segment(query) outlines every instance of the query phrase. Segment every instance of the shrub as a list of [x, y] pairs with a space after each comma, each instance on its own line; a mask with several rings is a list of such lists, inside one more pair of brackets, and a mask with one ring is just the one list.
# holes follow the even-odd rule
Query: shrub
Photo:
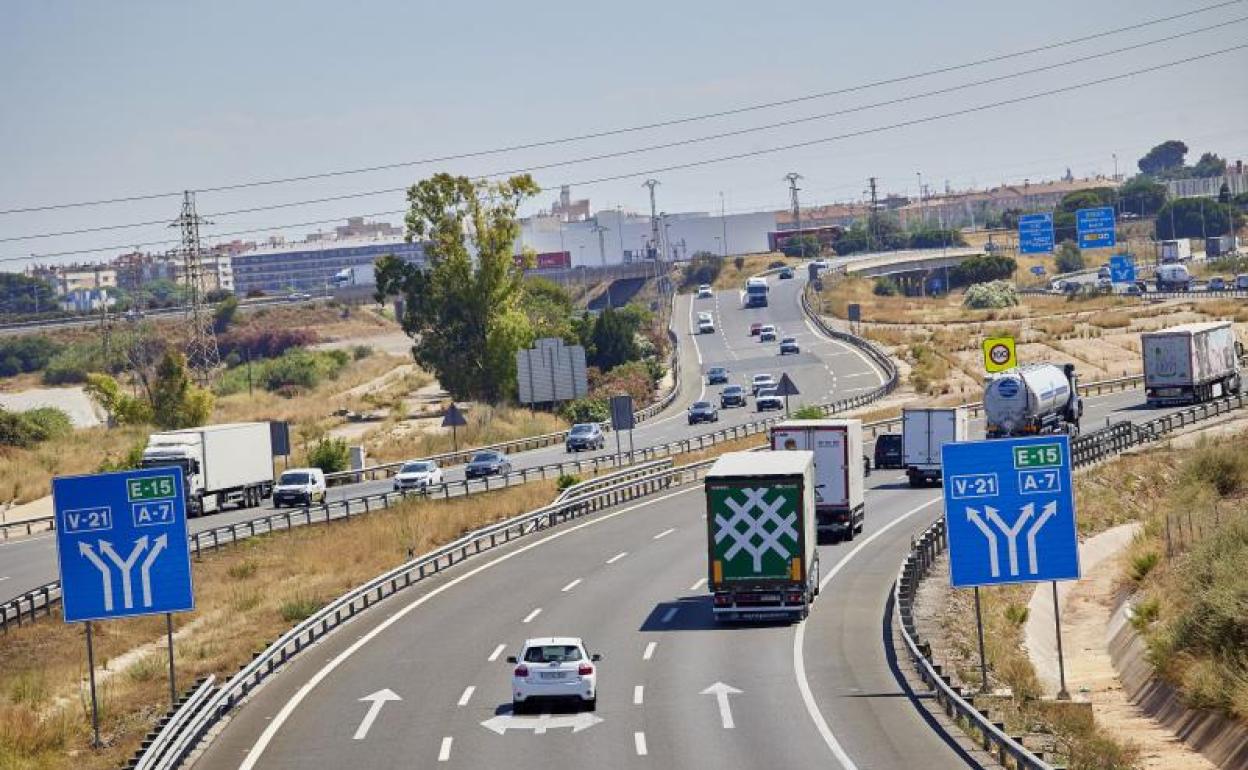
[[792, 419], [821, 419], [825, 417], [823, 410], [818, 405], [803, 405], [792, 412]]
[[700, 284], [712, 284], [720, 274], [722, 267], [722, 260], [712, 253], [705, 251], [695, 252], [689, 263], [684, 267], [682, 284], [683, 288], [695, 287]]
[[295, 623], [305, 620], [321, 608], [323, 603], [313, 598], [304, 596], [297, 596], [282, 603], [279, 609], [282, 619], [288, 623]]
[[101, 462], [97, 469], [100, 473], [135, 469], [140, 467], [143, 453], [147, 441], [141, 441], [134, 445], [124, 454], [115, 460], [110, 454]]
[[364, 345], [355, 345], [351, 351], [353, 360], [357, 361], [365, 359], [372, 355], [373, 350], [370, 346]]
[[875, 279], [873, 287], [873, 293], [877, 296], [896, 296], [901, 292], [895, 279], [890, 276], [883, 276]]
[[258, 566], [256, 562], [248, 560], [231, 566], [227, 569], [227, 573], [230, 578], [237, 580], [246, 579], [252, 577], [256, 573]]
[[559, 414], [571, 423], [596, 422], [603, 422], [609, 419], [610, 415], [609, 407], [606, 401], [598, 398], [582, 398], [564, 403], [559, 409]]
[[557, 490], [561, 492], [576, 484], [580, 483], [581, 480], [579, 476], [568, 474], [561, 474], [557, 480]]
[[216, 307], [213, 312], [213, 324], [215, 332], [219, 334], [225, 331], [231, 324], [239, 308], [239, 300], [235, 297], [231, 295], [222, 300]]
[[319, 468], [326, 473], [334, 473], [347, 470], [349, 462], [349, 450], [345, 440], [327, 437], [322, 437], [308, 454], [308, 465]]
[[972, 285], [966, 290], [963, 301], [963, 306], [969, 309], [978, 309], [1001, 308], [1019, 305], [1019, 300], [1016, 287], [1011, 283], [1004, 281], [993, 281], [991, 282]]
[[745, 265], [745, 258], [741, 256], [734, 257], [733, 263], [735, 268], [738, 272], [743, 270]]
[[591, 368], [590, 373], [590, 391], [594, 396], [606, 399], [613, 395], [626, 394], [632, 396], [635, 406], [640, 407], [648, 404], [652, 396], [654, 382], [650, 366], [645, 361], [634, 361], [618, 366], [608, 372], [603, 373]]
[[307, 347], [317, 342], [319, 338], [314, 330], [306, 329], [259, 329], [246, 331], [240, 330], [226, 333], [219, 338], [218, 344], [222, 357], [236, 352], [244, 360], [249, 353], [253, 360], [257, 358], [276, 358], [292, 348]]
[[1085, 263], [1081, 250], [1072, 241], [1063, 241], [1058, 247], [1055, 253], [1055, 261], [1056, 269], [1059, 274], [1074, 272], [1084, 269]]
[[1214, 489], [1221, 496], [1225, 497], [1241, 490], [1248, 486], [1248, 457], [1225, 446], [1205, 446], [1198, 448], [1196, 452], [1183, 466], [1183, 476], [1185, 481], [1199, 489]]
[[105, 366], [101, 347], [98, 343], [80, 342], [64, 348], [50, 359], [44, 368], [43, 379], [46, 384], [56, 385], [85, 383], [89, 373], [108, 371], [109, 367]]
[[1001, 255], [985, 255], [968, 258], [949, 271], [949, 279], [951, 286], [968, 286], [973, 284], [991, 282], [1010, 278], [1017, 268], [1017, 263], [1013, 258]]
[[42, 336], [23, 336], [0, 340], [0, 376], [13, 376], [21, 373], [38, 371], [44, 368], [54, 356], [62, 350], [64, 346]]
[[23, 412], [11, 412], [0, 408], [0, 446], [11, 446], [27, 448], [52, 438], [67, 435], [72, 431], [72, 424], [67, 414], [62, 410], [51, 407], [42, 407]]
[[1004, 614], [1007, 620], [1013, 625], [1019, 627], [1023, 626], [1027, 621], [1029, 614], [1028, 606], [1011, 603], [1005, 609]]
[[68, 435], [72, 432], [73, 426], [71, 419], [65, 411], [55, 407], [39, 407], [19, 413], [34, 425], [41, 441]]
[[[252, 360], [250, 369], [253, 383], [270, 391], [289, 396], [317, 386], [326, 379], [336, 378], [351, 360], [352, 354], [344, 350], [314, 351], [295, 349], [273, 359]], [[248, 368], [244, 365], [229, 370], [217, 380], [216, 391], [223, 396], [247, 390], [248, 385]]]
[[1160, 554], [1155, 551], [1149, 551], [1132, 557], [1130, 567], [1130, 576], [1132, 580], [1138, 583], [1144, 579], [1160, 562]]

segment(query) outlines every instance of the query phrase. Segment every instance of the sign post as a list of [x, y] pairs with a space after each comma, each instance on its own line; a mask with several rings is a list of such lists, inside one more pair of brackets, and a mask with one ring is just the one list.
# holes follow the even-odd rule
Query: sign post
[[166, 614], [171, 698], [176, 702], [176, 687], [171, 613], [194, 609], [187, 530], [184, 481], [181, 467], [173, 466], [93, 475], [54, 478], [52, 485], [59, 570], [61, 579], [63, 616], [66, 623], [85, 622], [92, 695], [93, 726], [98, 746], [98, 706], [95, 693], [92, 621], [155, 614]]
[[466, 420], [462, 413], [453, 402], [445, 414], [441, 427], [451, 427], [453, 435], [453, 451], [458, 452], [457, 431], [457, 427], [466, 425]]
[[635, 427], [635, 418], [633, 408], [633, 401], [630, 395], [624, 394], [611, 397], [609, 402], [610, 406], [612, 430], [616, 433], [617, 451], [617, 456], [623, 453], [620, 444], [622, 431], [628, 430], [630, 438], [630, 462], [632, 453], [632, 432]]
[[1080, 249], [1101, 248], [1110, 248], [1116, 246], [1115, 214], [1112, 206], [1076, 210], [1076, 216], [1077, 244]]
[[1032, 254], [1051, 253], [1054, 248], [1054, 225], [1052, 213], [1038, 213], [1019, 216], [1018, 225], [1019, 253], [1024, 254]]
[[994, 337], [985, 339], [982, 345], [985, 369], [990, 373], [1000, 372], [1017, 366], [1015, 339], [1011, 337]]
[[1057, 603], [1056, 581], [1080, 577], [1069, 436], [1045, 436], [944, 444], [942, 448], [943, 482], [946, 527], [950, 559], [950, 581], [953, 588], [1033, 582], [1052, 582], [1059, 663], [1060, 688], [1057, 699], [1068, 700], [1060, 635], [1060, 615]]
[[777, 394], [785, 396], [785, 406], [786, 418], [789, 417], [790, 412], [789, 395], [800, 395], [800, 391], [787, 373], [784, 373], [778, 383]]

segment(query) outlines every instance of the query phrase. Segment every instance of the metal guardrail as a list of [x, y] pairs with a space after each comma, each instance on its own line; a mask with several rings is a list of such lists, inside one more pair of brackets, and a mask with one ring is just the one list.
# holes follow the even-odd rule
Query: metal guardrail
[[177, 714], [178, 728], [161, 732], [140, 758], [139, 766], [148, 769], [175, 768], [212, 725], [282, 666], [339, 626], [383, 599], [437, 574], [470, 557], [496, 548], [513, 540], [627, 501], [700, 480], [715, 461], [709, 460], [670, 469], [643, 478], [621, 481], [604, 489], [582, 494], [575, 494], [547, 506], [474, 531], [450, 543], [387, 572], [337, 598], [280, 636], [229, 680], [213, 691], [184, 716]]
[[[933, 659], [930, 645], [921, 640], [914, 619], [914, 603], [920, 582], [928, 575], [936, 559], [947, 547], [945, 520], [942, 516], [913, 541], [894, 585], [894, 596], [905, 646], [923, 681], [948, 716], [966, 724], [978, 732], [982, 747], [1003, 763], [1010, 757], [1018, 767], [1039, 770], [1053, 770], [1053, 766], [1023, 747], [1020, 740], [1006, 734], [1002, 722], [994, 722], [986, 712], [979, 710]], [[1248, 394], [1236, 395], [1200, 404], [1140, 423], [1120, 422], [1078, 437], [1071, 441], [1072, 462], [1075, 467], [1087, 466], [1141, 445], [1154, 442], [1177, 430], [1248, 406]]]
[[187, 723], [200, 713], [215, 689], [216, 675], [210, 675], [195, 686], [193, 690], [181, 701], [156, 733], [150, 737], [149, 746], [155, 747], [155, 751], [142, 752], [126, 766], [132, 770], [151, 770], [162, 765], [166, 762], [176, 762], [185, 756], [187, 748], [182, 731]]
[[11, 531], [21, 530], [26, 536], [53, 529], [54, 516], [43, 516], [17, 522], [0, 523], [0, 541], [7, 541], [11, 536]]

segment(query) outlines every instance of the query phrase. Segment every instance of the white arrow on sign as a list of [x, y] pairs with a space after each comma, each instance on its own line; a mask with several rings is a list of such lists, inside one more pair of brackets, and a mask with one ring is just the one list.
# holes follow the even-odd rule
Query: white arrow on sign
[[353, 740], [363, 740], [367, 735], [370, 729], [387, 701], [399, 701], [403, 699], [390, 689], [386, 688], [358, 699], [363, 702], [370, 702], [369, 708], [353, 736]]
[[574, 715], [565, 715], [553, 716], [546, 713], [536, 717], [520, 717], [513, 714], [502, 714], [482, 722], [481, 725], [502, 736], [508, 729], [517, 730], [533, 730], [534, 734], [543, 734], [549, 730], [571, 727], [574, 734], [605, 721], [592, 713], [582, 712]]
[[733, 729], [735, 726], [729, 702], [729, 695], [742, 694], [742, 691], [722, 682], [717, 682], [703, 691], [699, 694], [716, 696], [723, 729]]
[[161, 534], [154, 539], [153, 546], [141, 565], [141, 581], [144, 606], [151, 607], [153, 602], [152, 596], [150, 571], [159, 554], [166, 548], [168, 540], [167, 534]]
[[104, 610], [111, 613], [113, 609], [113, 596], [110, 571], [108, 567], [94, 551], [86, 541], [79, 541], [80, 554], [96, 567], [101, 574]]
[[103, 540], [99, 540], [99, 546], [102, 554], [106, 556], [114, 563], [121, 575], [123, 594], [123, 606], [127, 609], [134, 608], [133, 599], [131, 570], [141, 554], [147, 547], [149, 538], [145, 535], [136, 539], [135, 544], [128, 557], [124, 560], [120, 558], [110, 542]]

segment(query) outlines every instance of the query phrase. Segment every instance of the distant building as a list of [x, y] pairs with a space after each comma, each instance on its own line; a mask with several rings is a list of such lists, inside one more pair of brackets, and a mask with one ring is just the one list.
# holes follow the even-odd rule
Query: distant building
[[106, 306], [112, 308], [116, 303], [116, 298], [112, 296], [104, 289], [86, 288], [77, 288], [71, 290], [60, 298], [59, 303], [60, 308], [68, 312], [85, 313], [100, 310]]
[[[423, 264], [426, 259], [422, 243], [406, 243], [400, 236], [376, 234], [368, 237], [328, 238], [289, 243], [273, 238], [268, 244], [237, 251], [229, 260], [234, 293], [245, 295], [254, 292], [279, 294], [293, 291], [315, 293], [325, 292], [335, 274], [346, 268], [372, 263], [381, 256], [393, 255], [414, 263]], [[360, 219], [350, 219], [346, 229], [357, 228]], [[378, 227], [367, 232], [379, 233], [388, 231]], [[397, 229], [378, 222], [392, 233]]]
[[53, 286], [59, 296], [64, 297], [79, 290], [114, 289], [118, 287], [118, 274], [116, 270], [104, 264], [74, 264], [57, 266], [33, 266], [26, 272], [32, 277], [42, 279]]
[[571, 200], [570, 187], [566, 185], [560, 187], [560, 198], [552, 204], [550, 216], [562, 222], [577, 222], [584, 221], [590, 218], [590, 203], [589, 199]]

